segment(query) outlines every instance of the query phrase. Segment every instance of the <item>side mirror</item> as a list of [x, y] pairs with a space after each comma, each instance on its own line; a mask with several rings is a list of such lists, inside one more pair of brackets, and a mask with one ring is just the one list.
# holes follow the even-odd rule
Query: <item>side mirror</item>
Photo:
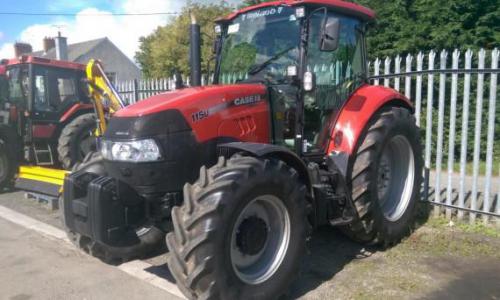
[[320, 51], [335, 51], [338, 47], [339, 43], [340, 29], [340, 23], [338, 18], [327, 17], [323, 24], [321, 29], [320, 40]]

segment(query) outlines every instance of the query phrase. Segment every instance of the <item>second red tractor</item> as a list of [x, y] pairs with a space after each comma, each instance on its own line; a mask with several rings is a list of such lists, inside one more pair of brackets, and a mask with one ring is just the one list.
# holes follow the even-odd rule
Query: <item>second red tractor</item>
[[[0, 188], [11, 185], [20, 165], [59, 167], [65, 169], [70, 169], [76, 163], [82, 161], [86, 154], [96, 150], [94, 133], [96, 126], [96, 121], [93, 103], [89, 97], [86, 82], [85, 65], [65, 61], [53, 60], [29, 56], [22, 56], [18, 58], [1, 60], [0, 68]], [[40, 183], [28, 189], [35, 191], [41, 189]]]

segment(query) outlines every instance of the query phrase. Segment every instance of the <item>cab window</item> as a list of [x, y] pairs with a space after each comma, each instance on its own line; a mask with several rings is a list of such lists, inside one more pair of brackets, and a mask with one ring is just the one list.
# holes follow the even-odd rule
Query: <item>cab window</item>
[[363, 66], [363, 51], [362, 35], [360, 31], [362, 24], [358, 20], [330, 12], [327, 17], [339, 19], [340, 31], [339, 44], [337, 50], [326, 52], [320, 50], [320, 32], [324, 17], [324, 13], [318, 13], [311, 17], [308, 48], [307, 69], [316, 75], [316, 87], [313, 91], [306, 94], [304, 100], [305, 109], [304, 114], [305, 121], [304, 132], [304, 137], [307, 141], [308, 149], [313, 150], [319, 150], [323, 148], [328, 140], [330, 130], [329, 125], [333, 124], [333, 118], [350, 95], [361, 83], [365, 70]]
[[75, 82], [74, 82], [73, 78], [69, 78], [59, 77], [61, 78], [57, 78], [58, 96], [57, 94], [58, 98], [57, 101], [62, 102], [67, 101], [71, 101], [75, 100], [76, 96]]
[[44, 111], [51, 110], [50, 104], [48, 100], [47, 77], [46, 75], [42, 74], [35, 74], [34, 79], [34, 106], [36, 111]]
[[50, 73], [52, 87], [51, 88], [51, 101], [53, 106], [58, 108], [62, 105], [66, 103], [73, 102], [77, 102], [77, 92], [75, 78], [75, 72], [69, 70], [65, 70], [53, 68]]
[[29, 86], [29, 79], [28, 70], [27, 66], [23, 65], [18, 65], [9, 68], [7, 72], [8, 86], [8, 102], [16, 104], [22, 106], [26, 105], [28, 96]]
[[34, 90], [34, 110], [42, 112], [59, 112], [63, 110], [74, 103], [78, 102], [78, 86], [75, 72], [71, 70], [66, 70], [57, 68], [41, 66], [34, 67], [34, 76], [33, 80]]

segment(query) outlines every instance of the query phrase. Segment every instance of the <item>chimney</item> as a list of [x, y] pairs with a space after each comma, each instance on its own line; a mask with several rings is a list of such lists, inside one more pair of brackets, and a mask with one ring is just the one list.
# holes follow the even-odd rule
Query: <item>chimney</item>
[[32, 47], [29, 43], [25, 43], [17, 42], [14, 45], [15, 57], [17, 58], [25, 54], [32, 53], [33, 51]]
[[60, 60], [64, 60], [67, 61], [68, 59], [68, 54], [67, 39], [66, 37], [62, 37], [60, 32], [58, 32], [58, 36], [55, 39], [56, 55], [56, 59]]
[[54, 38], [46, 37], [43, 40], [43, 47], [44, 53], [46, 53], [50, 50], [54, 48], [55, 48], [55, 40]]

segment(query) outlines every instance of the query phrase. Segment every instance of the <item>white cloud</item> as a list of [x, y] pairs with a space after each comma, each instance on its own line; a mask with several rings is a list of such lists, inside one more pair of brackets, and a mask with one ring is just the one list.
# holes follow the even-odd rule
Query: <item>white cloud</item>
[[[35, 51], [43, 48], [43, 38], [47, 36], [55, 36], [59, 29], [68, 39], [69, 44], [98, 38], [107, 37], [114, 43], [129, 57], [133, 59], [134, 55], [138, 48], [140, 37], [149, 34], [157, 27], [166, 23], [169, 17], [164, 15], [140, 16], [113, 16], [110, 12], [99, 10], [95, 8], [87, 8], [82, 10], [73, 18], [60, 18], [50, 23], [44, 24], [33, 24], [22, 31], [17, 40], [30, 43], [33, 47]], [[125, 0], [118, 8], [120, 12], [128, 13], [178, 12], [185, 5], [186, 1], [154, 0]], [[13, 57], [12, 43], [4, 43], [0, 48], [0, 57]], [[94, 15], [98, 14], [100, 16], [84, 16], [90, 14]]]
[[[139, 45], [139, 38], [149, 34], [160, 25], [164, 25], [171, 16], [162, 15], [140, 16], [114, 16], [109, 12], [90, 7], [80, 10], [75, 18], [58, 18], [49, 23], [31, 25], [25, 28], [15, 40], [30, 43], [35, 51], [43, 49], [43, 38], [56, 35], [59, 30], [67, 37], [70, 44], [98, 38], [107, 37], [130, 58], [133, 59]], [[126, 13], [146, 13], [169, 12], [179, 12], [188, 0], [125, 0], [116, 2], [115, 11]], [[93, 2], [78, 0], [72, 1], [58, 0], [51, 3], [50, 11], [59, 10], [63, 7], [76, 9]], [[13, 41], [0, 45], [0, 58], [14, 57]], [[195, 2], [208, 3], [212, 0], [196, 0]], [[237, 3], [241, 0], [229, 0], [230, 5]], [[84, 16], [91, 14], [100, 16]]]
[[14, 51], [13, 44], [11, 43], [4, 43], [0, 48], [0, 59], [6, 58], [10, 58], [14, 57]]
[[47, 8], [49, 11], [56, 12], [62, 12], [75, 11], [80, 10], [86, 7], [92, 6], [96, 1], [90, 0], [92, 1], [86, 0], [70, 0], [72, 1], [64, 0], [52, 0], [47, 4]]

